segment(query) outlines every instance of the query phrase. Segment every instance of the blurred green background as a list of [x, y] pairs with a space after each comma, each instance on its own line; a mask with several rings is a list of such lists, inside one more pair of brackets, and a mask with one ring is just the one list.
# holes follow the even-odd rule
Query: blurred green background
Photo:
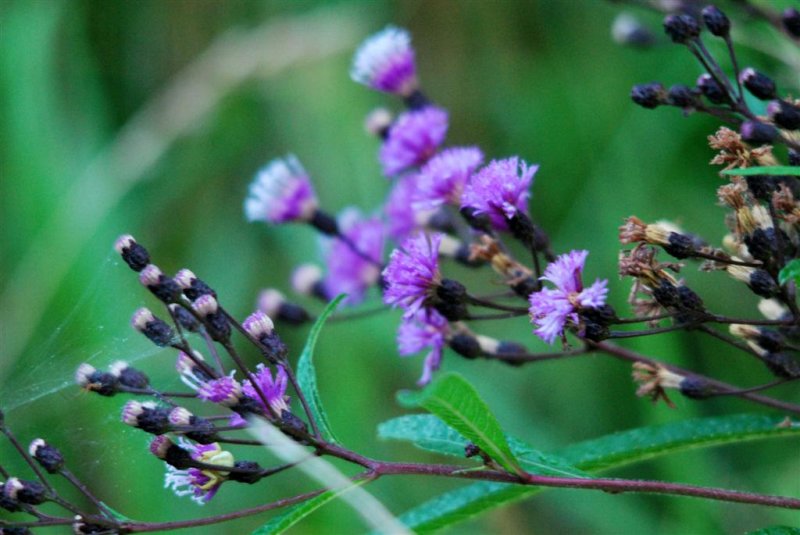
[[[669, 218], [717, 243], [725, 229], [714, 193], [720, 181], [707, 164], [712, 155], [704, 140], [718, 125], [705, 117], [684, 118], [675, 110], [646, 111], [629, 103], [630, 86], [640, 82], [692, 83], [700, 71], [687, 52], [663, 42], [647, 52], [619, 47], [610, 40], [610, 24], [623, 5], [587, 1], [408, 1], [404, 2], [244, 1], [3, 0], [0, 4], [0, 244], [0, 402], [23, 443], [41, 435], [63, 448], [72, 469], [111, 506], [136, 520], [163, 521], [205, 516], [292, 495], [315, 487], [300, 474], [284, 474], [254, 487], [227, 484], [213, 502], [202, 508], [163, 489], [163, 465], [146, 452], [147, 437], [118, 423], [122, 397], [108, 399], [82, 394], [71, 383], [74, 369], [85, 360], [101, 368], [120, 358], [133, 361], [164, 388], [176, 387], [173, 352], [157, 350], [128, 327], [134, 308], [157, 305], [112, 251], [113, 240], [125, 231], [137, 236], [167, 273], [187, 266], [218, 290], [225, 305], [241, 318], [251, 311], [260, 287], [287, 287], [288, 273], [300, 262], [317, 258], [317, 238], [307, 227], [246, 224], [241, 205], [253, 173], [270, 158], [294, 151], [312, 175], [324, 207], [333, 212], [351, 204], [372, 210], [389, 189], [376, 161], [378, 143], [361, 128], [364, 117], [374, 106], [398, 104], [352, 83], [347, 75], [352, 52], [363, 38], [391, 23], [411, 30], [425, 92], [451, 112], [449, 144], [478, 144], [491, 158], [516, 154], [542, 165], [533, 191], [532, 214], [550, 232], [556, 251], [589, 248], [588, 277], [609, 277], [614, 303], [621, 310], [630, 285], [616, 277], [617, 227], [631, 213], [647, 220]], [[732, 399], [697, 403], [678, 398], [676, 411], [635, 397], [629, 366], [602, 356], [516, 368], [485, 362], [466, 362], [448, 353], [443, 367], [470, 377], [508, 431], [545, 450], [624, 429], [693, 417], [764, 410]], [[457, 526], [456, 533], [740, 533], [766, 525], [799, 521], [789, 512], [685, 499], [557, 490]], [[437, 459], [404, 446], [376, 441], [375, 426], [404, 412], [393, 401], [396, 390], [414, 387], [422, 358], [398, 359], [393, 336], [400, 315], [392, 311], [369, 319], [331, 324], [321, 338], [317, 358], [320, 387], [334, 428], [348, 446], [367, 454], [394, 459]], [[798, 443], [785, 440], [692, 452], [618, 471], [614, 475], [722, 486], [774, 494], [800, 495]], [[745, 357], [696, 334], [671, 334], [626, 345], [744, 386], [769, 381], [770, 375]], [[684, 275], [714, 311], [752, 316], [755, 298], [721, 274], [700, 274], [690, 265]], [[367, 487], [396, 514], [462, 482], [393, 477]], [[796, 74], [783, 69], [773, 56], [783, 54], [797, 64], [797, 49], [786, 50], [770, 29], [754, 23], [741, 37], [760, 50], [742, 46], [743, 62], [775, 74], [780, 82], [796, 83]], [[359, 532], [364, 525], [345, 505], [335, 502], [302, 523], [294, 533]], [[476, 329], [544, 350], [524, 318], [512, 322], [476, 324]], [[244, 533], [261, 524], [268, 515], [259, 516], [193, 533]], [[308, 328], [284, 327], [280, 333], [297, 354]], [[25, 474], [5, 442], [0, 447], [0, 462]], [[642, 19], [660, 36], [660, 16], [641, 11]], [[786, 386], [774, 393], [799, 400]], [[470, 285], [490, 284], [470, 273]]]

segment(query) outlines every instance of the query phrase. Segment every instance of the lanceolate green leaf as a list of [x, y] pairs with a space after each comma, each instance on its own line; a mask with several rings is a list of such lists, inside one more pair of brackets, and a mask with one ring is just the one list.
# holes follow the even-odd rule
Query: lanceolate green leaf
[[800, 528], [787, 526], [771, 526], [747, 533], [746, 535], [800, 535]]
[[[573, 445], [557, 453], [564, 460], [579, 469], [594, 472], [614, 468], [636, 462], [690, 449], [763, 438], [800, 436], [800, 425], [783, 426], [781, 417], [745, 414], [721, 418], [696, 419], [653, 427], [632, 430]], [[547, 489], [540, 487], [525, 487], [498, 483], [480, 482], [441, 495], [408, 511], [398, 518], [417, 533], [429, 532], [467, 519], [486, 511], [522, 499]]]
[[788, 263], [780, 270], [778, 278], [781, 285], [785, 284], [787, 281], [792, 280], [796, 283], [800, 285], [800, 259], [793, 259]]
[[800, 176], [800, 167], [796, 166], [771, 166], [767, 167], [755, 167], [731, 169], [722, 171], [722, 174], [739, 176], [754, 176], [758, 175], [781, 176], [789, 175], [790, 176]]
[[422, 407], [435, 415], [475, 444], [492, 459], [508, 471], [518, 473], [522, 471], [509, 446], [498, 422], [472, 385], [460, 375], [452, 373], [441, 375], [421, 392], [401, 392], [398, 398], [403, 405]]
[[297, 380], [308, 401], [309, 407], [325, 439], [329, 441], [335, 441], [320, 399], [316, 381], [316, 374], [313, 362], [313, 355], [317, 340], [324, 324], [328, 317], [333, 313], [340, 303], [346, 296], [343, 294], [338, 296], [327, 305], [312, 327], [305, 345], [297, 364]]
[[[279, 515], [273, 518], [264, 525], [253, 531], [252, 535], [276, 535], [284, 532], [318, 509], [354, 487], [349, 487], [338, 491], [329, 490], [309, 500], [300, 503], [286, 510]], [[354, 486], [363, 484], [365, 481], [354, 483]]]
[[[415, 446], [428, 451], [464, 458], [466, 445], [469, 441], [434, 415], [408, 415], [396, 418], [378, 425], [379, 438], [411, 441]], [[587, 473], [579, 470], [558, 456], [543, 453], [532, 448], [523, 442], [510, 436], [505, 436], [510, 448], [522, 467], [527, 471], [534, 474], [581, 477], [592, 477]]]

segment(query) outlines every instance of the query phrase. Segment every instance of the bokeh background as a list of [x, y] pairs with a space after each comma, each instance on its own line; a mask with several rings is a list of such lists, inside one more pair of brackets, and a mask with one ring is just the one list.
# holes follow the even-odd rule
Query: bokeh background
[[[492, 158], [517, 154], [540, 165], [531, 205], [534, 217], [550, 232], [556, 251], [589, 248], [588, 276], [610, 278], [613, 303], [621, 310], [630, 285], [616, 276], [617, 226], [631, 213], [647, 220], [668, 218], [715, 242], [725, 231], [714, 191], [721, 181], [707, 163], [712, 155], [704, 140], [718, 125], [705, 117], [684, 118], [675, 109], [647, 111], [630, 104], [630, 85], [655, 80], [691, 84], [700, 71], [688, 53], [662, 39], [659, 15], [635, 11], [658, 35], [658, 45], [646, 51], [617, 46], [610, 38], [610, 25], [625, 5], [592, 1], [241, 1], [4, 0], [0, 5], [0, 330], [0, 400], [10, 423], [25, 443], [40, 435], [63, 448], [71, 466], [108, 504], [132, 518], [154, 521], [177, 520], [223, 512], [315, 488], [302, 474], [285, 474], [252, 487], [229, 484], [203, 509], [163, 488], [163, 465], [146, 452], [147, 437], [118, 423], [124, 399], [89, 396], [72, 387], [72, 373], [81, 361], [103, 367], [120, 358], [131, 360], [165, 388], [177, 387], [173, 352], [158, 350], [130, 330], [129, 319], [135, 307], [156, 304], [111, 250], [115, 236], [129, 231], [150, 249], [153, 259], [168, 273], [187, 266], [218, 290], [226, 306], [241, 318], [252, 310], [258, 289], [271, 285], [287, 289], [290, 270], [300, 262], [319, 259], [317, 236], [301, 226], [269, 227], [244, 222], [241, 205], [253, 173], [269, 159], [294, 151], [312, 174], [324, 207], [333, 212], [352, 204], [373, 211], [389, 189], [376, 161], [378, 142], [363, 131], [362, 121], [372, 107], [397, 103], [354, 84], [347, 75], [352, 52], [361, 39], [391, 23], [412, 31], [424, 88], [452, 114], [448, 144], [478, 144]], [[733, 399], [695, 403], [678, 398], [676, 410], [636, 398], [628, 365], [601, 356], [515, 368], [488, 362], [466, 362], [448, 353], [443, 367], [470, 377], [508, 431], [545, 450], [624, 429], [700, 416], [764, 410]], [[782, 511], [685, 499], [554, 490], [453, 528], [456, 533], [739, 533], [769, 524], [797, 523], [797, 517]], [[393, 401], [396, 390], [415, 387], [422, 358], [398, 359], [393, 336], [400, 314], [391, 312], [365, 319], [334, 323], [324, 330], [316, 357], [321, 391], [333, 426], [346, 444], [367, 454], [394, 459], [437, 459], [405, 445], [378, 442], [375, 425], [404, 411]], [[723, 486], [779, 494], [800, 495], [798, 443], [785, 440], [690, 452], [616, 471], [614, 475]], [[771, 377], [746, 357], [696, 334], [672, 334], [624, 344], [742, 385], [760, 384]], [[796, 75], [784, 65], [800, 58], [767, 27], [756, 22], [737, 32], [743, 61], [775, 75], [784, 88], [795, 91]], [[712, 309], [732, 315], [752, 315], [755, 298], [721, 274], [701, 274], [688, 265], [685, 276]], [[393, 477], [368, 487], [396, 514], [462, 482]], [[364, 525], [344, 504], [333, 503], [299, 525], [293, 533], [359, 532]], [[524, 320], [477, 324], [475, 328], [543, 350]], [[263, 515], [193, 533], [245, 533], [264, 522]], [[308, 328], [285, 327], [280, 333], [297, 354]], [[1, 444], [0, 461], [24, 473], [6, 443]], [[486, 285], [485, 280], [448, 266], [448, 274]], [[797, 400], [790, 387], [774, 393]]]

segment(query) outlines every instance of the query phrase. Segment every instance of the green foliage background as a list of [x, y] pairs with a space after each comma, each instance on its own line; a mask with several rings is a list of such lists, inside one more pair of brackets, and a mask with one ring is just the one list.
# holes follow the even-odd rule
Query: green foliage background
[[[712, 155], [704, 140], [718, 125], [705, 117], [684, 118], [675, 110], [646, 111], [629, 103], [630, 85], [653, 80], [691, 84], [700, 71], [686, 51], [665, 43], [645, 52], [613, 45], [608, 28], [620, 6], [598, 2], [356, 1], [112, 1], [6, 0], [0, 3], [0, 244], [0, 398], [12, 426], [25, 442], [41, 435], [63, 448], [74, 471], [116, 510], [140, 520], [174, 520], [224, 512], [314, 488], [302, 475], [283, 474], [254, 487], [228, 485], [203, 509], [162, 489], [163, 467], [146, 450], [146, 437], [117, 422], [122, 398], [98, 399], [69, 386], [74, 368], [87, 359], [100, 368], [119, 358], [134, 359], [160, 386], [177, 387], [171, 351], [157, 351], [127, 326], [134, 307], [156, 304], [110, 250], [115, 236], [129, 231], [149, 248], [155, 261], [168, 273], [187, 266], [217, 289], [228, 308], [241, 318], [251, 311], [258, 288], [285, 287], [294, 265], [317, 257], [317, 239], [309, 229], [246, 224], [241, 207], [248, 183], [258, 167], [273, 157], [294, 151], [312, 174], [324, 206], [334, 212], [352, 203], [371, 211], [389, 188], [376, 161], [378, 142], [363, 132], [362, 119], [374, 106], [396, 104], [351, 82], [347, 74], [352, 52], [360, 40], [391, 22], [412, 31], [424, 88], [451, 113], [449, 144], [478, 144], [491, 158], [517, 154], [540, 165], [531, 206], [535, 218], [550, 232], [556, 251], [590, 248], [588, 275], [610, 278], [614, 304], [621, 310], [630, 284], [616, 279], [617, 227], [630, 213], [647, 220], [670, 218], [714, 242], [726, 231], [713, 193], [721, 181], [707, 163]], [[761, 409], [732, 399], [696, 403], [679, 399], [677, 411], [636, 398], [628, 365], [601, 356], [517, 368], [447, 356], [444, 366], [468, 376], [507, 430], [545, 451], [618, 430], [662, 422]], [[459, 533], [515, 532], [548, 533], [739, 533], [769, 524], [798, 524], [798, 516], [782, 511], [685, 499], [559, 490], [490, 514], [455, 529]], [[421, 359], [398, 359], [393, 339], [399, 314], [387, 313], [368, 319], [330, 324], [323, 333], [315, 357], [322, 396], [339, 439], [366, 454], [396, 459], [437, 458], [375, 439], [376, 424], [405, 412], [394, 402], [395, 391], [415, 385]], [[724, 486], [776, 494], [800, 495], [798, 443], [784, 440], [689, 453], [617, 471], [616, 475]], [[695, 333], [633, 340], [626, 345], [744, 386], [764, 382], [771, 376], [748, 359]], [[752, 317], [755, 298], [721, 274], [700, 274], [690, 265], [684, 274], [713, 310]], [[396, 478], [367, 486], [396, 514], [460, 482]], [[336, 502], [300, 524], [295, 533], [361, 530], [359, 518]], [[207, 112], [190, 117], [181, 134], [170, 139], [171, 120], [254, 62], [263, 66], [222, 92]], [[221, 65], [200, 59], [206, 50], [266, 28], [271, 46], [230, 48]], [[480, 325], [486, 332], [542, 349], [525, 320]], [[768, 53], [743, 47], [743, 58], [785, 83], [794, 79]], [[743, 36], [766, 51], [785, 51], [769, 29], [754, 23]], [[216, 528], [196, 529], [195, 533], [242, 533], [264, 523], [264, 515]], [[280, 333], [298, 354], [308, 329], [285, 327]], [[161, 102], [164, 89], [177, 86], [177, 97], [142, 118], [141, 111]], [[5, 443], [0, 446], [0, 463], [21, 470]], [[330, 38], [320, 49], [296, 53], [298, 46]], [[660, 35], [659, 16], [641, 14]], [[145, 159], [154, 146], [164, 150], [151, 164]], [[484, 279], [452, 268], [473, 285]], [[274, 69], [275, 60], [296, 58]]]

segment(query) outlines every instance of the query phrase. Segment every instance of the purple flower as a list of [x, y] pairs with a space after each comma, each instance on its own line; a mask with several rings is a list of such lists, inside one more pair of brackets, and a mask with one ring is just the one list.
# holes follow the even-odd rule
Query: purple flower
[[[172, 488], [175, 494], [179, 496], [191, 496], [192, 500], [201, 505], [212, 499], [228, 476], [228, 472], [194, 468], [179, 470], [168, 464], [165, 479], [165, 488]], [[234, 467], [234, 457], [230, 452], [222, 450], [218, 443], [206, 444], [193, 444], [185, 440], [180, 440], [180, 446], [189, 452], [192, 459], [208, 464], [229, 467]]]
[[260, 170], [249, 187], [249, 195], [244, 204], [246, 217], [250, 221], [264, 221], [270, 223], [281, 223], [311, 219], [318, 206], [318, 201], [309, 177], [305, 170], [295, 156], [290, 155], [282, 159], [273, 160]]
[[405, 318], [398, 328], [397, 342], [400, 355], [407, 356], [429, 348], [429, 352], [426, 356], [423, 367], [423, 373], [417, 384], [421, 386], [429, 383], [432, 377], [433, 372], [440, 368], [443, 349], [447, 341], [447, 336], [449, 332], [449, 324], [443, 316], [434, 309], [420, 311], [410, 318]]
[[410, 37], [407, 31], [389, 25], [386, 29], [366, 39], [356, 52], [350, 72], [351, 78], [355, 81], [376, 90], [406, 96], [412, 94], [417, 88], [416, 68], [413, 48], [410, 43]]
[[231, 407], [237, 405], [241, 399], [242, 391], [241, 385], [232, 376], [234, 372], [231, 372], [231, 375], [211, 380], [201, 383], [197, 389], [197, 394], [198, 398], [215, 403], [219, 403], [224, 406]]
[[438, 233], [428, 235], [423, 232], [408, 238], [403, 242], [402, 247], [393, 251], [388, 264], [383, 273], [384, 281], [386, 285], [383, 298], [385, 303], [401, 307], [405, 310], [404, 318], [409, 319], [419, 310], [441, 282], [441, 276], [438, 264], [438, 253], [442, 235]]
[[390, 128], [387, 136], [380, 150], [379, 157], [385, 176], [394, 176], [412, 167], [419, 167], [434, 155], [439, 146], [444, 140], [448, 127], [448, 117], [446, 111], [437, 107], [429, 106], [419, 110], [406, 112], [400, 115]]
[[538, 165], [529, 166], [515, 156], [504, 160], [494, 160], [474, 175], [465, 188], [462, 199], [462, 207], [472, 208], [476, 214], [487, 214], [493, 226], [498, 230], [508, 230], [507, 219], [514, 217], [518, 212], [528, 214], [527, 202], [530, 195], [530, 188], [534, 175], [538, 169]]
[[424, 209], [420, 210], [414, 205], [419, 175], [410, 175], [396, 181], [384, 205], [384, 211], [387, 217], [387, 230], [390, 236], [396, 240], [401, 241], [408, 237], [413, 231], [422, 228], [434, 212]]
[[[288, 378], [286, 371], [281, 365], [277, 365], [274, 377], [270, 369], [262, 364], [258, 364], [254, 376], [258, 386], [262, 391], [274, 413], [279, 416], [285, 411], [289, 411], [288, 402], [288, 397], [286, 393]], [[264, 404], [255, 388], [248, 379], [243, 382], [243, 390], [244, 394], [258, 402], [266, 412], [267, 408]]]
[[604, 304], [607, 293], [607, 280], [597, 280], [588, 288], [583, 287], [581, 275], [588, 252], [584, 250], [561, 255], [546, 268], [544, 275], [541, 279], [549, 281], [555, 285], [555, 289], [545, 288], [538, 292], [532, 293], [529, 298], [530, 306], [529, 310], [532, 322], [539, 327], [533, 333], [552, 345], [556, 338], [563, 335], [564, 329], [568, 321], [575, 325], [579, 322], [578, 312], [582, 309], [599, 307]]
[[474, 172], [483, 162], [483, 153], [476, 147], [456, 147], [442, 151], [431, 159], [422, 169], [419, 175], [414, 207], [434, 209], [446, 203], [460, 206], [462, 194], [465, 186]]
[[326, 257], [328, 273], [324, 281], [325, 292], [330, 299], [342, 293], [348, 293], [347, 304], [356, 304], [363, 301], [367, 290], [379, 281], [385, 237], [384, 224], [377, 218], [363, 219], [357, 209], [348, 209], [343, 212], [339, 219], [339, 226], [343, 234], [363, 256], [355, 252], [351, 246], [340, 239], [334, 239], [329, 242]]

